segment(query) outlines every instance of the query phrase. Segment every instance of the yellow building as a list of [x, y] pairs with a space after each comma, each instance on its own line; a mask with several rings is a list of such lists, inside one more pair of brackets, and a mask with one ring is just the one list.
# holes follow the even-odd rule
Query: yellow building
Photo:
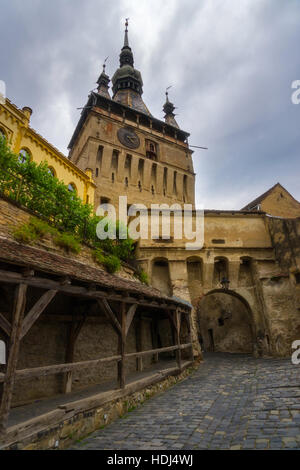
[[31, 108], [27, 107], [20, 109], [6, 98], [5, 104], [0, 104], [0, 134], [5, 136], [13, 152], [20, 155], [23, 158], [29, 158], [38, 163], [46, 161], [53, 175], [66, 184], [71, 192], [75, 190], [79, 197], [86, 203], [94, 204], [94, 191], [95, 185], [93, 181], [89, 169], [85, 172], [80, 169], [45, 139], [30, 127], [30, 119], [32, 112]]

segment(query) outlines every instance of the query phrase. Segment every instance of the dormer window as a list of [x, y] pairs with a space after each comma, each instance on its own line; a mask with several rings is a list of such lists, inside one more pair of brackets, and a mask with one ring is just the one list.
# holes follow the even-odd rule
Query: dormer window
[[146, 157], [152, 160], [157, 160], [158, 154], [158, 144], [156, 144], [156, 142], [148, 140], [146, 140]]

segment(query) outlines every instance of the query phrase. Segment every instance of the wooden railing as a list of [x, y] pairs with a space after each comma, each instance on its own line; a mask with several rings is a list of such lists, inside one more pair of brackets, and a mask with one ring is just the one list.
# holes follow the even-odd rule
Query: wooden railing
[[[24, 369], [15, 371], [15, 381], [18, 381], [31, 378], [42, 377], [62, 373], [98, 366], [99, 364], [108, 362], [121, 361], [122, 357], [121, 355], [115, 355], [115, 356], [71, 363], [58, 364], [33, 368]], [[193, 346], [192, 343], [173, 346], [131, 353], [125, 354], [125, 359], [144, 356], [185, 349]], [[5, 374], [0, 374], [0, 383], [4, 381]]]

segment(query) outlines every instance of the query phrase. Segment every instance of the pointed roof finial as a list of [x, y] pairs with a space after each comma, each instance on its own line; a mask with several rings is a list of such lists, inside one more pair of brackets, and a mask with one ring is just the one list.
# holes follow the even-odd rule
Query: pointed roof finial
[[179, 128], [179, 127], [175, 119], [175, 113], [174, 115], [175, 106], [169, 101], [168, 96], [168, 90], [173, 86], [170, 86], [166, 88], [166, 93], [165, 91], [166, 97], [166, 102], [163, 107], [163, 111], [165, 112], [165, 122], [175, 127]]
[[124, 43], [124, 47], [129, 47], [128, 32], [128, 22], [129, 18], [126, 18], [125, 21], [125, 32]]
[[108, 75], [105, 73], [106, 63], [108, 57], [106, 57], [103, 64], [103, 70], [99, 77], [97, 81], [98, 87], [98, 93], [110, 99], [110, 96], [108, 91], [109, 85], [110, 80]]
[[103, 66], [103, 72], [105, 75], [106, 62], [109, 57], [110, 56], [107, 56], [104, 61]]

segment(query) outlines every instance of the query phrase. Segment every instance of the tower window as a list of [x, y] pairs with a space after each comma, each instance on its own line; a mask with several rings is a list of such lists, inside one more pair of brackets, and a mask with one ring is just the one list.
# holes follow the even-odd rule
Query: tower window
[[138, 187], [140, 192], [142, 192], [142, 188], [141, 181], [138, 181]]
[[97, 167], [96, 169], [96, 177], [98, 177], [99, 173], [99, 169]]
[[119, 154], [118, 150], [115, 150], [114, 148], [112, 155], [112, 160], [111, 164], [112, 168], [116, 169], [117, 171], [118, 165], [118, 160]]
[[128, 187], [128, 177], [125, 177], [125, 187]]
[[158, 144], [157, 144], [153, 141], [151, 141], [147, 139], [145, 142], [146, 144], [146, 154], [147, 158], [154, 160], [157, 160], [158, 152]]
[[99, 146], [98, 148], [97, 157], [97, 162], [98, 162], [100, 167], [101, 167], [103, 152], [103, 146]]
[[112, 182], [113, 184], [115, 180], [115, 176], [113, 172], [112, 174]]

